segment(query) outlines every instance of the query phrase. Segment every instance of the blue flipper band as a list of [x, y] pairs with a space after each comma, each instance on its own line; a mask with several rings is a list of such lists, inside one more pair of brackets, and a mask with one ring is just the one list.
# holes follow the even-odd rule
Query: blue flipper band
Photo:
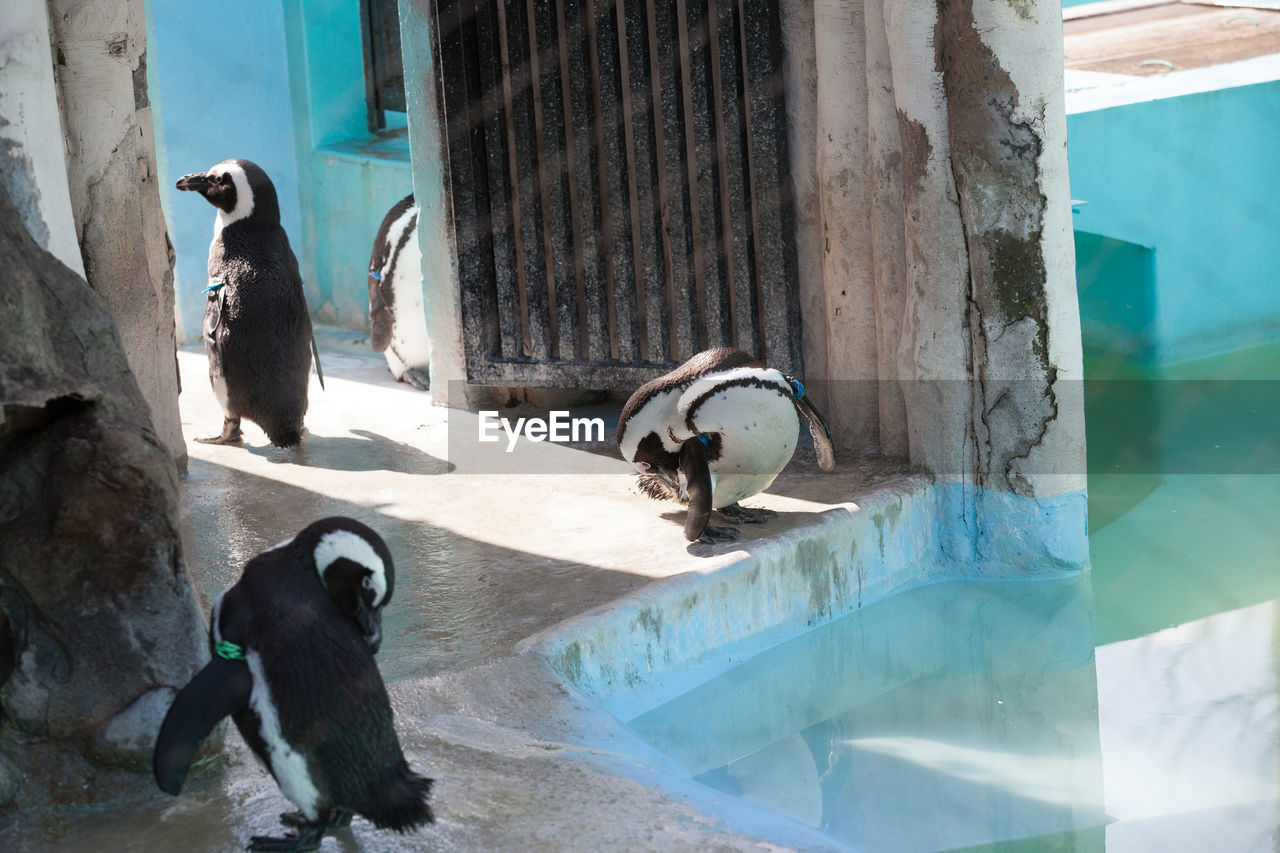
[[797, 398], [802, 398], [805, 394], [805, 389], [802, 383], [797, 379], [790, 377], [789, 378], [793, 386], [793, 395]]
[[202, 291], [204, 294], [208, 294], [224, 286], [224, 282], [220, 279], [210, 279], [206, 288]]
[[383, 277], [378, 271], [371, 269], [369, 271], [369, 275], [377, 281], [381, 281]]
[[217, 655], [223, 659], [232, 661], [244, 659], [244, 648], [238, 645], [227, 641], [221, 641], [215, 644], [214, 650]]
[[699, 434], [695, 436], [705, 447], [709, 444], [709, 439], [705, 435]]

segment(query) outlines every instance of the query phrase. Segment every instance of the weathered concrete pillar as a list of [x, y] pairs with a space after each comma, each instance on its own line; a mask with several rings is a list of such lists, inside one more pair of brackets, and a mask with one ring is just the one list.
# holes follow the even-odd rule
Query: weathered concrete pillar
[[822, 234], [822, 255], [828, 339], [840, 345], [827, 347], [827, 378], [837, 383], [830, 387], [827, 416], [839, 446], [874, 453], [879, 446], [878, 355], [870, 173], [866, 167], [868, 155], [868, 88], [862, 4], [839, 0], [815, 0], [815, 50], [817, 67], [823, 70], [817, 77], [817, 162]]
[[178, 381], [175, 348], [172, 257], [157, 190], [154, 141], [145, 74], [146, 50], [144, 0], [48, 0], [55, 68], [65, 136], [66, 167], [76, 228], [88, 283], [104, 298], [118, 326], [128, 360], [150, 409], [157, 435], [182, 467], [187, 456], [177, 407]]
[[[794, 171], [812, 170], [822, 222], [821, 313], [805, 315], [806, 335], [826, 331], [822, 345], [806, 340], [806, 370], [827, 380], [833, 431], [845, 447], [877, 447], [885, 455], [901, 455], [933, 472], [945, 497], [940, 539], [951, 558], [1013, 572], [1087, 565], [1082, 375], [1067, 175], [1061, 63], [1061, 11], [1056, 2], [866, 0], [852, 3], [813, 0], [815, 59], [811, 79], [804, 61], [790, 60], [788, 94], [803, 114], [808, 90], [816, 90], [816, 163], [793, 158]], [[802, 21], [810, 0], [791, 0], [783, 20]], [[806, 44], [792, 33], [787, 44]]]
[[4, 189], [0, 189], [0, 376], [0, 811], [58, 803], [94, 802], [154, 792], [149, 770], [154, 738], [173, 695], [208, 658], [201, 609], [183, 566], [175, 464], [154, 430], [104, 300], [59, 261], [36, 245]]
[[413, 166], [414, 195], [421, 209], [418, 222], [424, 289], [424, 302], [432, 351], [429, 370], [432, 381], [431, 397], [434, 404], [455, 408], [469, 408], [505, 398], [507, 390], [467, 385], [462, 334], [461, 299], [456, 245], [453, 238], [452, 217], [445, 182], [444, 116], [440, 114], [438, 95], [438, 70], [432, 48], [433, 4], [427, 0], [416, 0], [400, 5], [401, 44], [414, 46], [403, 53], [410, 138], [414, 149]]

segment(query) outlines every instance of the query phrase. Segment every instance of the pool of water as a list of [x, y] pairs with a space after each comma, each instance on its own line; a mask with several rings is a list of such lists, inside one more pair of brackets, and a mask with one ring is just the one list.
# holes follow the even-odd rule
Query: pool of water
[[1059, 581], [951, 581], [924, 586], [889, 597], [764, 652], [682, 696], [628, 722], [632, 731], [678, 760], [702, 783], [818, 828], [851, 847], [868, 850], [937, 850], [1064, 831], [1088, 831], [1105, 823], [1092, 619], [1087, 577]]
[[636, 734], [680, 762], [695, 779], [720, 791], [821, 830], [839, 847], [865, 851], [1000, 850], [1216, 851], [1280, 849], [1280, 521], [1280, 344], [1160, 371], [1086, 362], [1091, 571], [1083, 577], [1049, 581], [949, 581], [906, 591], [754, 656], [700, 686], [626, 723]]

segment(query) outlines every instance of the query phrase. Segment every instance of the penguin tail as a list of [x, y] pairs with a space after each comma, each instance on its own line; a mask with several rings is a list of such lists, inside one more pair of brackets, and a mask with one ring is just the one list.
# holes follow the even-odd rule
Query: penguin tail
[[397, 770], [393, 771], [372, 789], [376, 792], [369, 809], [360, 812], [379, 828], [405, 832], [434, 821], [434, 816], [428, 800], [434, 780], [418, 775], [405, 764]]
[[668, 500], [682, 502], [680, 494], [672, 490], [663, 480], [652, 474], [638, 474], [637, 479], [637, 485], [640, 491], [650, 498], [657, 500]]
[[269, 433], [268, 436], [272, 444], [284, 448], [296, 447], [301, 441], [302, 435], [300, 430], [291, 428], [290, 429]]

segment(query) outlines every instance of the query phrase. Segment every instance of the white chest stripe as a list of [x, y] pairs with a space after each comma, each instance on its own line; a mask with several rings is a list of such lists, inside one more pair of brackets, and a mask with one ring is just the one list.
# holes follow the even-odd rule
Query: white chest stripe
[[252, 650], [248, 650], [245, 657], [253, 679], [253, 687], [250, 698], [250, 705], [261, 721], [261, 734], [267, 746], [270, 768], [285, 796], [297, 806], [309, 820], [317, 820], [320, 816], [318, 810], [320, 795], [310, 776], [305, 758], [291, 747], [284, 739], [278, 714], [272, 698], [259, 655]]
[[355, 533], [345, 530], [336, 530], [322, 536], [315, 550], [315, 560], [317, 571], [323, 576], [324, 570], [338, 559], [345, 558], [364, 566], [372, 572], [370, 581], [376, 594], [373, 604], [375, 607], [381, 604], [386, 592], [386, 574], [382, 559], [365, 539]]
[[233, 164], [218, 164], [210, 170], [210, 174], [226, 173], [231, 175], [236, 191], [236, 205], [230, 213], [226, 212], [220, 209], [217, 210], [214, 228], [214, 242], [216, 242], [222, 230], [228, 225], [245, 218], [252, 214], [254, 205], [253, 194], [249, 185], [247, 176], [240, 166]]
[[397, 247], [406, 229], [412, 220], [415, 227], [419, 208], [415, 205], [409, 207], [402, 215], [395, 220], [389, 228], [386, 239], [386, 244], [388, 248], [388, 256], [382, 268], [379, 272], [385, 276], [387, 269], [395, 258]]

